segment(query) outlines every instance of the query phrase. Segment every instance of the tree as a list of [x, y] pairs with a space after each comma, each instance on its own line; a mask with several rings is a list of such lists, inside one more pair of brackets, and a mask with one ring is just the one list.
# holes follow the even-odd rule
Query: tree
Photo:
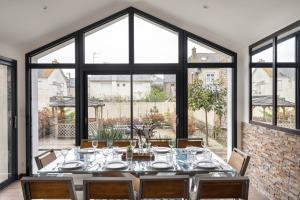
[[146, 101], [153, 102], [161, 102], [166, 100], [167, 96], [167, 95], [160, 86], [151, 85], [151, 90], [149, 94], [146, 99], [148, 100]]
[[[215, 97], [214, 103], [214, 107], [213, 109], [216, 114], [217, 115], [219, 120], [219, 124], [217, 128], [218, 129], [220, 130], [221, 128], [222, 118], [223, 116], [226, 112], [227, 105], [226, 100], [227, 94], [227, 90], [226, 88], [222, 88], [221, 85], [223, 84], [222, 81], [217, 81], [213, 84], [214, 94], [214, 99]], [[215, 138], [215, 133], [214, 136]]]
[[188, 92], [188, 103], [190, 108], [194, 111], [198, 110], [203, 109], [205, 113], [205, 127], [206, 141], [207, 146], [208, 144], [208, 123], [207, 119], [208, 113], [209, 112], [214, 109], [214, 101], [215, 99], [213, 90], [208, 87], [204, 87], [202, 80], [196, 80], [196, 81], [191, 84], [190, 84]]

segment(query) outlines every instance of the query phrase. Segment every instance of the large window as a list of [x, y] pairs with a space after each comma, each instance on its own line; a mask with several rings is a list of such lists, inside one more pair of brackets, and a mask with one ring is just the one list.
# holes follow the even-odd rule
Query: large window
[[299, 133], [299, 126], [300, 122], [299, 113], [299, 87], [300, 83], [299, 78], [300, 66], [299, 62], [300, 58], [299, 43], [300, 45], [300, 24], [296, 22], [289, 27], [285, 28], [286, 32], [280, 31], [255, 44], [250, 46], [250, 58], [251, 56], [250, 69], [251, 90], [250, 92], [251, 100], [249, 110], [250, 108], [250, 118], [251, 122], [269, 126], [294, 133]]
[[134, 15], [134, 51], [135, 63], [178, 63], [178, 44], [179, 42], [178, 37], [178, 33], [158, 24], [144, 18], [138, 15]]
[[[76, 131], [76, 125], [75, 121], [76, 117], [75, 108], [75, 69], [46, 68], [48, 69], [31, 69], [31, 115], [32, 125], [31, 129], [32, 147], [32, 151], [33, 157], [38, 155], [43, 152], [50, 149], [59, 149], [67, 147], [72, 147], [75, 145]], [[35, 166], [35, 162], [33, 160], [33, 166]]]
[[203, 138], [206, 144], [212, 148], [222, 157], [226, 160], [227, 150], [231, 143], [230, 138], [231, 140], [232, 122], [231, 124], [232, 116], [232, 68], [206, 68], [189, 68], [188, 71], [188, 138]]
[[[209, 147], [225, 159], [236, 143], [236, 124], [235, 116], [236, 96], [234, 88], [236, 72], [236, 53], [191, 33], [134, 8], [130, 7], [83, 28], [27, 54], [26, 65], [30, 82], [27, 87], [28, 95], [28, 138], [28, 162], [27, 169], [34, 169], [33, 157], [38, 154], [50, 148], [55, 148], [69, 147], [80, 144], [81, 139], [96, 138], [102, 139], [115, 138], [134, 138], [138, 129], [142, 130], [153, 138], [201, 138], [206, 141], [207, 134]], [[206, 119], [203, 114], [203, 107], [197, 107], [191, 108], [189, 96], [189, 92], [193, 82], [203, 81], [202, 88], [212, 93], [214, 102], [207, 106], [211, 107]], [[199, 101], [204, 101], [206, 97], [202, 96]]]
[[31, 58], [31, 63], [46, 64], [60, 64], [71, 63], [75, 63], [75, 39], [71, 39], [67, 41], [53, 47], [40, 53], [39, 53]]
[[98, 63], [129, 63], [129, 46], [128, 19], [128, 15], [124, 16], [105, 24], [86, 33], [85, 34], [85, 63], [89, 64]]

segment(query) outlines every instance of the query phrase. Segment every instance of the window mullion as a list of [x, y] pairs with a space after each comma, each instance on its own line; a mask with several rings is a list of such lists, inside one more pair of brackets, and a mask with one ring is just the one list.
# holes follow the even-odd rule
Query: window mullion
[[273, 71], [273, 111], [272, 120], [272, 124], [276, 126], [277, 124], [277, 38], [276, 36], [273, 40], [273, 67], [272, 65]]
[[296, 70], [296, 88], [296, 106], [295, 104], [296, 110], [296, 129], [300, 129], [300, 97], [299, 99], [300, 91], [300, 35], [299, 33], [296, 37], [296, 61], [297, 65]]

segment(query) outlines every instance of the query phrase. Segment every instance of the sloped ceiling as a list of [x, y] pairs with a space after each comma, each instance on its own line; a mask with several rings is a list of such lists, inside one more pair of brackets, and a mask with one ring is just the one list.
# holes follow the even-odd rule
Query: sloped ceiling
[[0, 0], [0, 42], [20, 49], [25, 52], [32, 50], [36, 48], [101, 19], [127, 7], [132, 6], [205, 38], [235, 51], [245, 47], [254, 42], [300, 19], [300, 0]]

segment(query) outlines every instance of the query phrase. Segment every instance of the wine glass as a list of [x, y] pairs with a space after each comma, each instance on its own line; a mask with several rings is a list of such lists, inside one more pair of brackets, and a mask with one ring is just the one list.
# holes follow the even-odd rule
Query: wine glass
[[130, 140], [130, 145], [132, 148], [133, 150], [136, 146], [136, 140]]
[[174, 145], [175, 147], [175, 141], [171, 139], [171, 140], [168, 141], [168, 144], [171, 149], [172, 152], [173, 150]]
[[67, 148], [63, 148], [61, 151], [61, 153], [64, 159], [64, 162], [63, 163], [67, 162], [66, 161], [66, 156], [68, 155], [69, 149]]
[[102, 153], [105, 159], [105, 164], [107, 161], [107, 157], [109, 153], [107, 148], [103, 148]]
[[92, 148], [93, 146], [95, 161], [96, 159], [96, 149], [98, 146], [98, 140], [92, 140]]

